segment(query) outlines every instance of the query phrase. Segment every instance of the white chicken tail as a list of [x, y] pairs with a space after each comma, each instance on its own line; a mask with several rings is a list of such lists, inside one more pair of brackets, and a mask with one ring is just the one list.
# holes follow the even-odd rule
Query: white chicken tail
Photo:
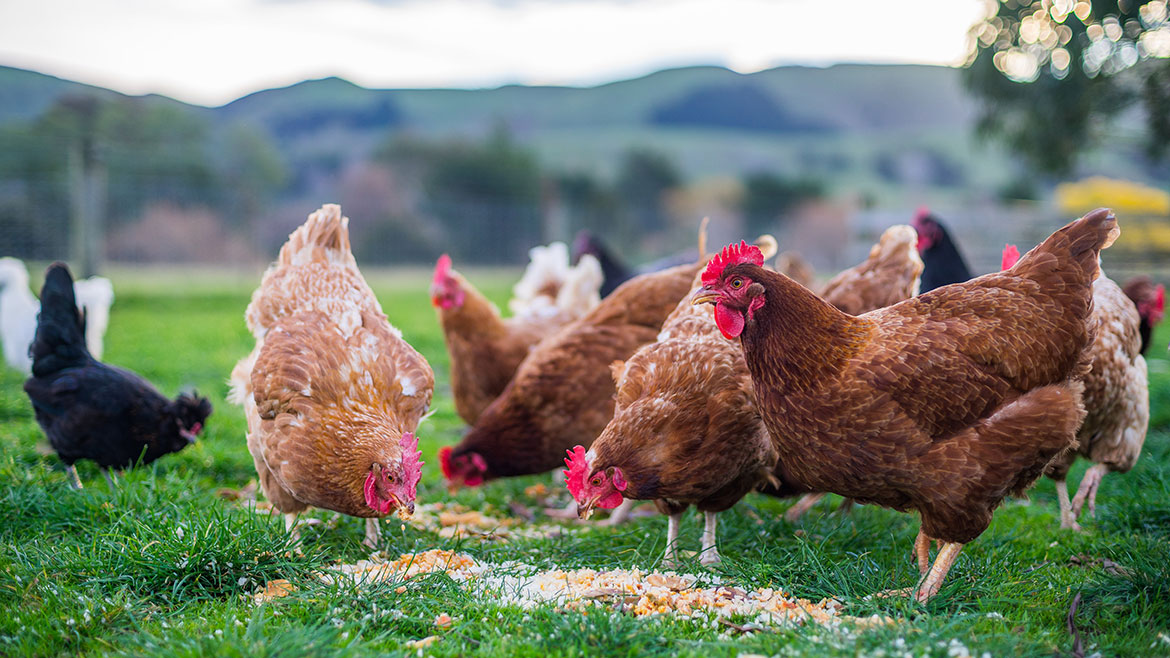
[[573, 316], [580, 317], [600, 303], [600, 288], [605, 278], [599, 261], [590, 254], [583, 254], [575, 267], [571, 268], [556, 298], [556, 305], [558, 309]]
[[536, 246], [529, 250], [530, 261], [519, 281], [513, 287], [513, 299], [509, 301], [509, 307], [514, 315], [525, 315], [534, 313], [541, 309], [548, 309], [551, 302], [555, 301], [570, 272], [568, 247], [564, 242], [553, 242], [546, 246]]
[[356, 262], [352, 254], [348, 230], [348, 218], [342, 215], [340, 206], [336, 204], [326, 204], [309, 216], [308, 220], [291, 234], [279, 253], [277, 265], [296, 265], [316, 261], [324, 261], [356, 267]]

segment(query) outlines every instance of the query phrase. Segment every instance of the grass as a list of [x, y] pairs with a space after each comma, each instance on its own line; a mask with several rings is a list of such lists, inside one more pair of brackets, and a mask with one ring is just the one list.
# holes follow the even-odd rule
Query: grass
[[[869, 506], [846, 515], [829, 514], [826, 502], [795, 526], [781, 517], [789, 502], [752, 495], [720, 519], [720, 548], [725, 560], [715, 573], [743, 587], [781, 587], [810, 599], [836, 595], [857, 615], [887, 614], [898, 622], [866, 631], [809, 626], [745, 634], [687, 619], [634, 617], [599, 607], [580, 614], [543, 606], [526, 610], [466, 592], [442, 573], [399, 584], [325, 586], [311, 574], [333, 562], [363, 559], [361, 519], [342, 518], [336, 528], [306, 528], [303, 554], [293, 553], [280, 519], [253, 514], [221, 499], [219, 488], [240, 488], [255, 478], [240, 409], [224, 402], [227, 375], [235, 361], [253, 346], [241, 318], [254, 282], [226, 277], [213, 285], [175, 286], [182, 278], [120, 272], [107, 340], [107, 361], [137, 370], [170, 395], [193, 385], [216, 404], [202, 440], [187, 450], [126, 474], [118, 489], [110, 491], [95, 466], [80, 464], [85, 490], [70, 490], [61, 463], [45, 450], [17, 372], [0, 370], [0, 608], [0, 655], [284, 656], [417, 655], [403, 643], [438, 633], [442, 639], [421, 652], [426, 655], [549, 656], [607, 655], [698, 656], [775, 655], [886, 656], [1014, 655], [1071, 654], [1074, 644], [1064, 619], [1076, 594], [1082, 595], [1075, 617], [1086, 655], [1170, 655], [1170, 518], [1170, 364], [1166, 358], [1167, 331], [1157, 337], [1151, 360], [1153, 421], [1143, 456], [1132, 472], [1104, 479], [1096, 518], [1081, 535], [1060, 531], [1053, 485], [1043, 479], [1025, 501], [1008, 501], [987, 531], [964, 550], [939, 597], [923, 607], [900, 600], [865, 601], [863, 596], [887, 588], [912, 586], [917, 576], [909, 554], [918, 523], [915, 517]], [[457, 548], [488, 564], [517, 560], [544, 567], [656, 567], [664, 550], [665, 518], [649, 516], [617, 528], [586, 527], [562, 537], [484, 544], [447, 539], [407, 526], [385, 523], [383, 545], [391, 555], [433, 548]], [[422, 502], [448, 499], [434, 457], [439, 446], [455, 442], [463, 431], [450, 398], [445, 349], [426, 295], [427, 274], [396, 272], [369, 276], [391, 320], [430, 361], [437, 374], [436, 414], [419, 429], [426, 471], [418, 495]], [[535, 475], [458, 493], [455, 500], [473, 508], [503, 510], [529, 486], [549, 478]], [[298, 590], [270, 604], [255, 606], [248, 596], [268, 580], [288, 578]], [[492, 298], [503, 301], [509, 276], [492, 272], [480, 277]], [[700, 521], [691, 511], [684, 520], [683, 547], [697, 548]], [[456, 619], [451, 628], [439, 632], [432, 621], [442, 612]], [[1070, 481], [1080, 481], [1082, 462]], [[311, 513], [328, 521], [332, 512]]]

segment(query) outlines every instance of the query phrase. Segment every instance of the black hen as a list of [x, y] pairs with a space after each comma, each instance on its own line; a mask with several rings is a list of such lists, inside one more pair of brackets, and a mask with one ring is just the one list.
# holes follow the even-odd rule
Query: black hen
[[41, 306], [35, 338], [31, 348], [33, 376], [25, 382], [24, 388], [34, 407], [36, 418], [60, 458], [65, 462], [75, 487], [82, 487], [73, 465], [78, 459], [91, 459], [105, 470], [127, 468], [139, 463], [149, 463], [166, 454], [179, 451], [194, 441], [211, 410], [209, 400], [185, 393], [172, 402], [164, 397], [148, 382], [133, 372], [104, 364], [94, 359], [86, 349], [83, 317], [76, 306], [72, 276], [65, 264], [55, 263], [47, 271], [41, 295]]
[[927, 209], [923, 208], [918, 211], [913, 221], [913, 226], [918, 234], [918, 248], [924, 267], [920, 280], [920, 294], [945, 285], [967, 281], [973, 277], [963, 257], [948, 232], [936, 216], [932, 215]]

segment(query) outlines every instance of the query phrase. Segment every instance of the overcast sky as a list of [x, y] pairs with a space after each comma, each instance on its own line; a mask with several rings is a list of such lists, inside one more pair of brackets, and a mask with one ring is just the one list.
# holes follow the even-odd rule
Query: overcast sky
[[134, 94], [161, 93], [194, 103], [216, 106], [252, 91], [334, 74], [369, 87], [482, 87], [511, 83], [588, 85], [636, 76], [666, 67], [719, 63], [745, 73], [782, 64], [827, 64], [837, 62], [883, 62], [957, 65], [965, 58], [967, 28], [984, 14], [983, 0], [427, 0], [0, 0], [0, 64], [37, 70]]

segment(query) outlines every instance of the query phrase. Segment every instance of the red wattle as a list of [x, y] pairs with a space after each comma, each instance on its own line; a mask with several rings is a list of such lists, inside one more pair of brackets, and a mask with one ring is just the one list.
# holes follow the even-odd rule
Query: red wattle
[[608, 496], [598, 501], [597, 506], [604, 509], [612, 509], [618, 507], [623, 501], [623, 497], [621, 493], [616, 491]]
[[715, 310], [714, 314], [717, 325], [723, 335], [728, 339], [733, 339], [738, 337], [742, 332], [744, 328], [745, 322], [743, 315], [737, 311], [730, 309], [721, 302], [715, 304]]
[[375, 476], [372, 471], [367, 477], [363, 486], [363, 490], [365, 501], [368, 507], [374, 510], [380, 514], [388, 514], [393, 506], [392, 501], [388, 500], [382, 500], [377, 496], [375, 482]]
[[450, 480], [452, 476], [451, 458], [452, 450], [451, 446], [445, 446], [440, 448], [438, 454], [441, 468], [444, 478]]

